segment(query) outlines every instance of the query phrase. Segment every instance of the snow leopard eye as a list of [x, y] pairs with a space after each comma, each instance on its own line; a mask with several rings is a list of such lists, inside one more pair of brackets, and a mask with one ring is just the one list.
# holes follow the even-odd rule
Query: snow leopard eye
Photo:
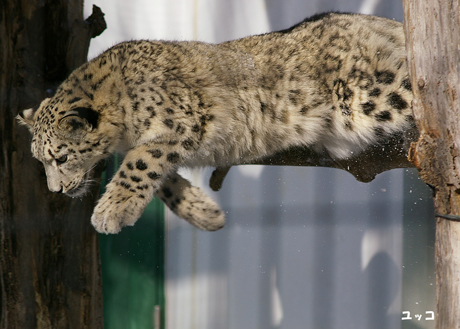
[[67, 155], [64, 155], [60, 157], [56, 159], [55, 159], [57, 163], [58, 164], [62, 164], [66, 162], [68, 158]]

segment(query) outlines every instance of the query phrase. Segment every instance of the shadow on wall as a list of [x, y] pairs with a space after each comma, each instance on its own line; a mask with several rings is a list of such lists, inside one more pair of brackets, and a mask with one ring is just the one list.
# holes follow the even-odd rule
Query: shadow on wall
[[396, 297], [400, 288], [394, 283], [399, 281], [400, 275], [400, 271], [390, 256], [387, 253], [381, 252], [374, 255], [374, 256], [362, 274], [362, 281], [368, 283], [369, 291], [368, 309], [369, 319], [372, 319], [372, 323], [369, 323], [368, 328], [378, 328], [379, 325], [383, 328], [387, 328], [392, 323], [398, 322], [401, 317], [399, 314], [387, 314], [386, 310], [388, 310]]

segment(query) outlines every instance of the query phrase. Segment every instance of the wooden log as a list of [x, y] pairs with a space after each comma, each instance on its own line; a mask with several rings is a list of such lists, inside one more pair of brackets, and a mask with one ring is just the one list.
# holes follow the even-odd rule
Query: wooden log
[[103, 30], [105, 24], [100, 11], [93, 16], [94, 21], [83, 22], [83, 4], [81, 0], [65, 1], [28, 1], [4, 0], [0, 9], [0, 240], [0, 329], [103, 328], [102, 303], [102, 287], [97, 234], [90, 224], [90, 218], [98, 192], [98, 186], [94, 187], [89, 196], [82, 200], [69, 198], [48, 191], [43, 165], [31, 157], [30, 146], [31, 136], [27, 130], [16, 123], [15, 117], [20, 110], [39, 104], [49, 91], [59, 84], [77, 66], [85, 62], [90, 38]]
[[406, 46], [408, 53], [408, 61], [414, 95], [413, 107], [415, 120], [420, 132], [419, 140], [412, 145], [411, 158], [417, 167], [424, 182], [433, 187], [435, 209], [437, 214], [436, 223], [436, 240], [435, 253], [437, 288], [437, 302], [436, 329], [460, 328], [460, 172], [460, 8], [459, 2], [450, 0], [403, 0], [405, 20]]

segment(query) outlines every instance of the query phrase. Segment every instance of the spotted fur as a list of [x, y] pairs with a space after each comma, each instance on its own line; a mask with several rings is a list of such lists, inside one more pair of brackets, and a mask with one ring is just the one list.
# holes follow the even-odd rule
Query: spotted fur
[[74, 71], [62, 84], [52, 98], [44, 100], [38, 109], [26, 111], [20, 121], [28, 125], [33, 134], [32, 154], [44, 164], [50, 190], [78, 197], [86, 192], [91, 168], [100, 160], [115, 152], [126, 153], [124, 161], [95, 208], [91, 221], [99, 232], [116, 233], [125, 225], [133, 225], [154, 195], [158, 195], [170, 209], [196, 226], [206, 230], [216, 230], [224, 225], [224, 216], [218, 205], [201, 191], [176, 173], [180, 166], [228, 166], [253, 160], [293, 146], [311, 146], [336, 158], [346, 158], [413, 126], [411, 106], [412, 94], [407, 70], [403, 29], [401, 23], [373, 16], [328, 13], [312, 17], [289, 29], [217, 44], [197, 42], [133, 41], [120, 43]]

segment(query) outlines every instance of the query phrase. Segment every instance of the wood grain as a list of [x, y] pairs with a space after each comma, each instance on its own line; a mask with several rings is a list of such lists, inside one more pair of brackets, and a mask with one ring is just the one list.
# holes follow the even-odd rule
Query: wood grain
[[[98, 240], [97, 235], [90, 223], [90, 218], [98, 192], [98, 186], [83, 200], [69, 198], [48, 191], [43, 165], [31, 157], [30, 146], [31, 137], [26, 128], [18, 125], [15, 118], [20, 110], [39, 104], [50, 89], [55, 88], [75, 67], [85, 62], [90, 38], [106, 24], [99, 12], [98, 24], [83, 22], [83, 4], [81, 0], [65, 1], [25, 1], [5, 0], [0, 7], [0, 238], [0, 329], [103, 328], [102, 299], [102, 288]], [[101, 175], [100, 169], [96, 174], [96, 178]]]
[[[415, 120], [420, 132], [419, 140], [412, 146], [411, 157], [419, 171], [422, 179], [434, 188], [434, 201], [436, 212], [440, 214], [460, 215], [460, 128], [460, 40], [460, 1], [446, 0], [403, 0], [409, 69], [414, 93], [413, 107]], [[460, 328], [460, 222], [451, 221], [438, 217], [436, 227], [436, 249], [435, 254], [437, 285], [437, 305], [436, 328]]]

